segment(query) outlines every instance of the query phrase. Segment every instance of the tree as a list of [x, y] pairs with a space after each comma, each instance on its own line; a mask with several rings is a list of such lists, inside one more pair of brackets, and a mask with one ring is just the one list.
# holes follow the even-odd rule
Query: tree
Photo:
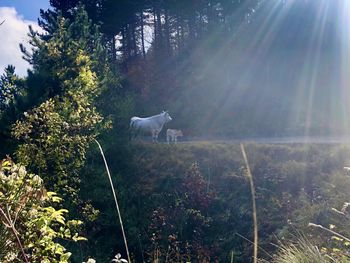
[[[24, 118], [17, 121], [13, 128], [13, 134], [20, 142], [16, 155], [22, 163], [41, 176], [49, 189], [53, 189], [63, 195], [72, 197], [71, 201], [75, 204], [79, 203], [77, 196], [80, 181], [79, 172], [84, 163], [86, 153], [90, 143], [97, 135], [109, 125], [109, 121], [104, 121], [102, 116], [97, 110], [95, 105], [98, 97], [112, 78], [101, 43], [101, 38], [96, 27], [91, 24], [84, 9], [80, 5], [70, 20], [61, 16], [53, 17], [50, 23], [52, 30], [46, 35], [38, 35], [31, 30], [31, 42], [36, 48], [32, 54], [23, 49], [26, 59], [32, 63], [33, 68], [28, 77], [28, 97], [39, 104], [24, 113]], [[33, 98], [39, 91], [42, 95], [38, 98]]]
[[[22, 107], [24, 102], [23, 98], [26, 92], [24, 79], [21, 78], [15, 74], [15, 66], [10, 65], [5, 68], [5, 71], [1, 77], [0, 75], [0, 126], [2, 127], [0, 133], [0, 155], [8, 154], [13, 151], [15, 144], [11, 137], [11, 127], [19, 117], [22, 111]], [[6, 150], [10, 152], [3, 152]]]
[[19, 89], [17, 83], [18, 85], [19, 78], [15, 73], [15, 67], [11, 65], [10, 65], [5, 68], [5, 71], [1, 77], [0, 75], [0, 114], [10, 107], [11, 103], [12, 105], [16, 99], [20, 94], [21, 96], [21, 90]]

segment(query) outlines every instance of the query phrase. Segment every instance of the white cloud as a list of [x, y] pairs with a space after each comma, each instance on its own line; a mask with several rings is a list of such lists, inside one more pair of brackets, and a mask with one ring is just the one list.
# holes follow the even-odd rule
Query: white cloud
[[29, 31], [28, 26], [32, 25], [33, 29], [38, 30], [40, 29], [35, 21], [26, 20], [21, 16], [17, 12], [15, 8], [11, 7], [0, 7], [0, 24], [4, 19], [5, 21], [0, 27], [0, 73], [2, 74], [6, 66], [10, 64], [14, 65], [16, 68], [16, 73], [21, 76], [25, 76], [27, 73], [27, 69], [31, 66], [22, 58], [22, 54], [20, 50], [19, 45], [20, 43], [24, 44], [30, 51], [31, 48], [28, 42], [29, 38], [27, 35]]

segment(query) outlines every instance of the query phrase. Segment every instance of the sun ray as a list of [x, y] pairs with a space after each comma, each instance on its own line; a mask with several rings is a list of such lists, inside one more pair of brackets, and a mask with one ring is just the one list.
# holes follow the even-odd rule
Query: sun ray
[[[193, 51], [191, 56], [196, 58], [192, 75], [187, 84], [189, 97], [197, 96], [195, 86], [212, 87], [198, 96], [205, 101], [209, 110], [203, 114], [202, 120], [208, 128], [217, 126], [222, 120], [218, 120], [220, 115], [232, 117], [232, 109], [251, 111], [245, 116], [236, 116], [255, 125], [255, 129], [259, 129], [258, 125], [269, 119], [264, 114], [275, 114], [277, 121], [271, 125], [278, 125], [277, 120], [290, 134], [309, 136], [316, 134], [330, 135], [343, 132], [350, 132], [349, 123], [347, 119], [350, 115], [350, 108], [347, 104], [350, 100], [350, 56], [349, 52], [350, 40], [350, 1], [308, 0], [262, 0], [254, 6], [251, 1], [247, 1], [231, 15], [232, 19], [238, 19], [242, 10], [252, 9], [252, 14], [248, 20], [243, 20], [230, 32], [225, 32], [226, 38], [216, 48], [210, 49], [212, 53], [208, 56], [200, 52], [207, 52], [210, 43], [215, 43], [216, 38], [222, 38], [222, 32], [209, 32], [202, 44]], [[337, 53], [341, 55], [341, 59], [337, 57]], [[334, 33], [338, 28], [339, 34]], [[338, 19], [339, 23], [334, 22]], [[333, 37], [337, 36], [339, 40]]]
[[340, 31], [341, 61], [340, 79], [341, 95], [341, 99], [340, 103], [342, 104], [342, 118], [343, 126], [347, 131], [348, 134], [350, 131], [349, 119], [350, 117], [350, 109], [349, 105], [350, 101], [350, 26], [349, 28], [350, 22], [350, 1], [342, 1], [340, 5], [342, 12], [340, 18]]
[[[320, 1], [320, 5], [318, 9], [312, 34], [311, 40], [308, 46], [308, 53], [306, 58], [304, 62], [304, 67], [303, 74], [300, 79], [300, 84], [299, 88], [303, 91], [299, 91], [302, 95], [307, 97], [305, 99], [301, 98], [298, 98], [297, 101], [306, 101], [306, 110], [305, 123], [304, 136], [308, 137], [310, 134], [310, 129], [316, 126], [316, 127], [323, 124], [319, 123], [315, 123], [313, 111], [314, 111], [314, 106], [315, 94], [317, 87], [320, 69], [320, 64], [322, 49], [322, 42], [324, 35], [325, 24], [328, 12], [328, 2]], [[316, 119], [316, 122], [320, 122], [322, 120]], [[305, 95], [305, 90], [308, 91]]]

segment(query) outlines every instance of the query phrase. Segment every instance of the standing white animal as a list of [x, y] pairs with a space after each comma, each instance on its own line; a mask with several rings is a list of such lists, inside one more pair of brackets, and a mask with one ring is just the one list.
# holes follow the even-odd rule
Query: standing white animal
[[171, 142], [177, 143], [177, 137], [182, 137], [183, 135], [182, 131], [181, 130], [171, 129], [167, 129], [167, 134], [166, 132], [167, 138], [167, 143], [169, 144]]
[[151, 133], [153, 142], [157, 142], [159, 133], [160, 133], [165, 123], [166, 123], [172, 120], [168, 112], [164, 111], [162, 113], [149, 117], [144, 118], [136, 117], [132, 117], [130, 121], [130, 125], [131, 135], [132, 137], [136, 137], [140, 131]]

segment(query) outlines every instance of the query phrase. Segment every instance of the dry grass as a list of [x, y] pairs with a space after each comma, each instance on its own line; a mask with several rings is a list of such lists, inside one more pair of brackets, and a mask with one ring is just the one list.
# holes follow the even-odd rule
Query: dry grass
[[253, 178], [249, 164], [245, 149], [243, 144], [240, 144], [241, 149], [242, 153], [245, 163], [247, 171], [247, 176], [250, 183], [250, 189], [252, 200], [253, 217], [254, 229], [254, 242], [253, 263], [257, 263], [258, 255], [258, 232], [257, 215], [256, 202], [255, 193], [255, 189], [254, 185]]
[[121, 228], [124, 242], [126, 251], [127, 252], [128, 262], [130, 263], [131, 261], [126, 237], [124, 229], [123, 223], [119, 206], [118, 201], [114, 188], [108, 165], [102, 148], [99, 142], [95, 139], [95, 141], [97, 144], [100, 150], [101, 155], [104, 161], [105, 166], [106, 170], [108, 176], [112, 191], [116, 207], [118, 215], [120, 226], [121, 224]]
[[336, 260], [327, 255], [322, 254], [318, 247], [311, 244], [305, 237], [301, 237], [296, 244], [281, 245], [278, 252], [276, 256], [271, 263], [326, 263], [337, 262]]

